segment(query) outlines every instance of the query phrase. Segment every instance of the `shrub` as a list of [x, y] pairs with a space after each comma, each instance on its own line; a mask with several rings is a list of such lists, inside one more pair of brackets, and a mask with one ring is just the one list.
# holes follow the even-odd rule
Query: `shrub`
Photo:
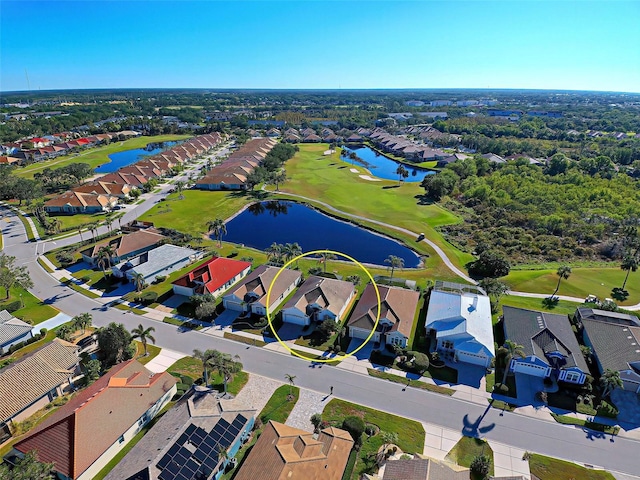
[[155, 284], [157, 284], [161, 283], [166, 280], [167, 276], [163, 275], [158, 275], [153, 282]]
[[425, 372], [429, 367], [429, 360], [428, 356], [420, 352], [408, 352], [413, 358], [412, 363], [412, 367], [416, 372], [421, 373]]
[[180, 379], [181, 383], [182, 383], [190, 387], [192, 384], [193, 386], [194, 381], [191, 377], [187, 376], [181, 376]]
[[310, 420], [313, 425], [315, 430], [317, 431], [319, 427], [322, 422], [322, 416], [320, 413], [316, 413], [311, 416]]
[[153, 303], [157, 301], [158, 295], [156, 292], [150, 291], [151, 292], [146, 292], [140, 295], [139, 298], [140, 300], [143, 304], [148, 305]]
[[497, 383], [496, 385], [495, 383], [494, 389], [498, 391], [499, 393], [506, 394], [509, 392], [509, 387], [505, 384], [501, 383]]
[[357, 416], [348, 416], [343, 420], [342, 427], [345, 430], [349, 432], [355, 442], [358, 443], [361, 439], [362, 435], [365, 430], [365, 424], [362, 418]]
[[91, 277], [87, 275], [86, 275], [82, 277], [81, 276], [80, 281], [84, 283], [88, 283], [91, 279]]
[[471, 472], [476, 475], [483, 479], [488, 478], [491, 462], [490, 458], [486, 455], [477, 455], [473, 460], [470, 466]]
[[57, 253], [55, 257], [58, 262], [64, 267], [74, 263], [74, 259], [72, 254], [68, 251], [61, 251]]
[[46, 336], [48, 330], [46, 329], [48, 328], [43, 328], [40, 330], [40, 334], [42, 337]]
[[377, 434], [379, 430], [377, 426], [372, 424], [367, 424], [365, 427], [365, 432], [369, 437], [373, 436]]
[[196, 318], [201, 319], [205, 319], [213, 317], [216, 311], [216, 304], [212, 302], [208, 302], [200, 304], [196, 307], [195, 314]]
[[598, 415], [611, 418], [616, 418], [619, 412], [617, 408], [613, 405], [609, 403], [604, 400], [602, 400], [598, 406], [596, 410]]
[[9, 313], [13, 313], [18, 310], [22, 307], [22, 304], [20, 300], [18, 300], [10, 303], [4, 306], [3, 309], [8, 311]]

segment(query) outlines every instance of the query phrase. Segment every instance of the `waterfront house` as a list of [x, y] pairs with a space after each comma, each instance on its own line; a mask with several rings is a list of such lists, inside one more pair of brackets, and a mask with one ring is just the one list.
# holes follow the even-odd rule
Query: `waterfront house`
[[188, 297], [198, 294], [210, 294], [216, 297], [220, 295], [235, 283], [244, 278], [249, 272], [251, 268], [251, 263], [249, 262], [214, 256], [214, 257], [199, 265], [183, 276], [173, 282], [172, 286], [174, 294], [183, 295]]
[[111, 260], [111, 264], [118, 263], [125, 259], [150, 250], [167, 239], [157, 230], [153, 228], [146, 228], [146, 229], [135, 231], [110, 240], [100, 242], [80, 252], [84, 261], [92, 265], [96, 265], [99, 253], [101, 247], [109, 245], [116, 251]]
[[112, 272], [116, 278], [126, 278], [131, 281], [138, 275], [142, 275], [144, 279], [144, 283], [150, 284], [158, 277], [165, 277], [199, 259], [203, 254], [199, 251], [187, 248], [169, 244], [165, 244], [152, 249], [112, 266]]
[[80, 191], [68, 191], [45, 202], [44, 209], [48, 214], [67, 214], [71, 215], [81, 213], [90, 214], [109, 211], [115, 207], [118, 203], [117, 197], [109, 195], [79, 192]]
[[354, 286], [351, 282], [315, 276], [310, 276], [302, 284], [293, 296], [284, 306], [282, 312], [282, 318], [283, 322], [301, 325], [309, 325], [313, 322], [321, 322], [327, 319], [331, 319], [337, 322], [341, 321], [355, 294]]

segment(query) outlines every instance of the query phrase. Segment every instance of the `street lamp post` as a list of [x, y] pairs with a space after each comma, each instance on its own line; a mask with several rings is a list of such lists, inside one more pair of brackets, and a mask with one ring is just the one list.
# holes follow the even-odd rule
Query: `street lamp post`
[[21, 308], [24, 308], [23, 297], [22, 299], [23, 295], [21, 292], [19, 295], [20, 298]]

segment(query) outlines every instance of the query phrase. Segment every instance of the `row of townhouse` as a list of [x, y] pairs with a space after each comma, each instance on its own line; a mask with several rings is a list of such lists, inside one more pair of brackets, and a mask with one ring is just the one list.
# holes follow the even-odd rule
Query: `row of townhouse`
[[5, 143], [1, 146], [2, 152], [6, 154], [0, 158], [0, 163], [17, 164], [22, 164], [42, 161], [54, 158], [62, 155], [66, 155], [73, 151], [80, 149], [93, 147], [112, 140], [120, 140], [141, 135], [137, 132], [129, 130], [112, 133], [106, 133], [83, 137], [79, 136], [74, 133], [66, 132], [40, 137], [34, 137], [16, 142]]
[[326, 127], [317, 132], [313, 129], [308, 127], [300, 130], [290, 128], [284, 132], [283, 141], [290, 143], [317, 143], [321, 142], [328, 143], [361, 143], [363, 140], [363, 135], [345, 129], [341, 129], [335, 132], [331, 129]]
[[62, 214], [95, 213], [112, 210], [119, 202], [125, 200], [130, 194], [132, 190], [141, 188], [152, 179], [156, 179], [166, 176], [176, 166], [208, 152], [221, 143], [222, 137], [218, 132], [195, 137], [158, 154], [141, 160], [133, 164], [121, 168], [115, 172], [107, 174], [96, 179], [73, 188], [66, 192], [50, 199], [45, 203], [44, 210], [51, 214]]
[[206, 190], [245, 190], [247, 187], [247, 178], [260, 164], [264, 159], [268, 153], [277, 143], [276, 139], [270, 138], [256, 138], [249, 141], [233, 153], [223, 162], [215, 166], [196, 182], [196, 188]]

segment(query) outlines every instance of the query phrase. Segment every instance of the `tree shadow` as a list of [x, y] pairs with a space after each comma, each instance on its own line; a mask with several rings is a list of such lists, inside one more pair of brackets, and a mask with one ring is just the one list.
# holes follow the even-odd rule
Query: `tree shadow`
[[482, 427], [480, 425], [491, 408], [492, 408], [491, 403], [489, 403], [483, 414], [478, 417], [475, 421], [471, 422], [467, 413], [463, 419], [463, 426], [462, 431], [463, 435], [476, 438], [480, 437], [481, 434], [485, 434], [490, 431], [494, 429], [496, 425], [495, 422]]
[[432, 205], [436, 202], [434, 200], [425, 195], [415, 195], [414, 198], [418, 200], [418, 205]]
[[382, 189], [395, 189], [400, 187], [400, 185], [385, 185], [387, 186], [382, 186]]

